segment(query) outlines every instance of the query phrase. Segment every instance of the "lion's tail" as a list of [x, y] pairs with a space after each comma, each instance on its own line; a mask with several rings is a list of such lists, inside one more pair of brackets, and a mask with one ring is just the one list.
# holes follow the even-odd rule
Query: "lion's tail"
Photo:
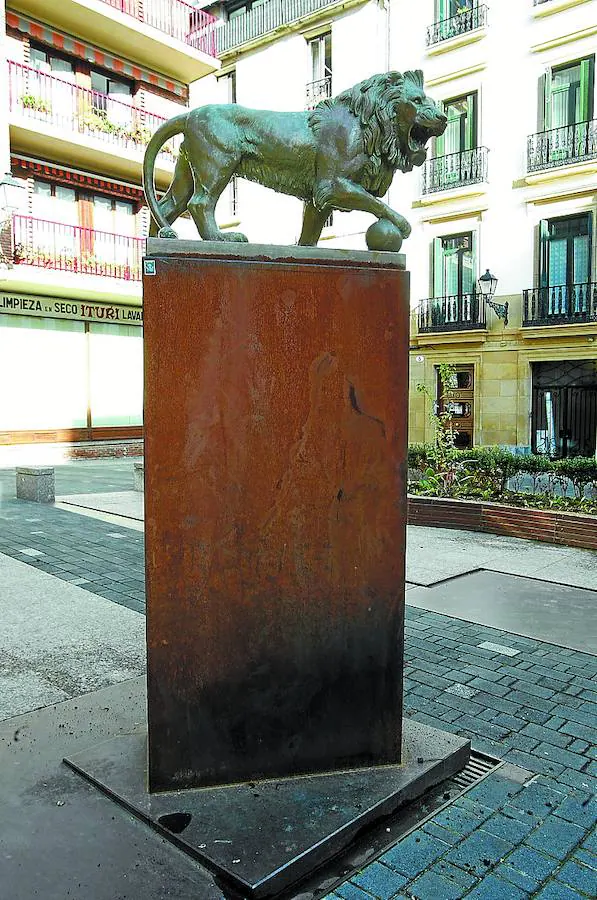
[[156, 158], [165, 143], [171, 138], [184, 132], [187, 122], [188, 112], [172, 118], [159, 127], [152, 136], [146, 148], [143, 165], [143, 183], [145, 194], [152, 216], [160, 228], [169, 228], [169, 224], [161, 213], [155, 191], [154, 174]]

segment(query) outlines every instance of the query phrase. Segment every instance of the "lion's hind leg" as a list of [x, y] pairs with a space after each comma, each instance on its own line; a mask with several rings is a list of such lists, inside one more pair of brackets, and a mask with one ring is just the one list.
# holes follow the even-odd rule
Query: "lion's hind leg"
[[212, 143], [205, 139], [205, 135], [189, 134], [187, 154], [192, 171], [194, 183], [194, 192], [188, 203], [188, 209], [195, 223], [201, 237], [205, 240], [247, 242], [247, 237], [239, 232], [222, 231], [216, 223], [215, 212], [217, 201], [233, 176], [239, 161], [239, 155], [232, 150], [223, 149], [222, 142], [217, 142], [215, 138]]
[[[158, 205], [163, 216], [170, 225], [186, 210], [188, 202], [192, 196], [194, 189], [194, 184], [192, 172], [190, 168], [183, 143], [180, 149], [171, 184], [163, 197], [159, 200]], [[149, 235], [153, 236], [158, 233], [158, 225], [151, 218]], [[169, 237], [176, 237], [176, 233], [172, 231]]]

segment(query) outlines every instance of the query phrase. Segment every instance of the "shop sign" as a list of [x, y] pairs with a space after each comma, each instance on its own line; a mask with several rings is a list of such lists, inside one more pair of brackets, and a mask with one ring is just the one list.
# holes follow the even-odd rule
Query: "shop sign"
[[75, 299], [45, 297], [13, 293], [0, 292], [0, 314], [4, 313], [47, 317], [83, 321], [95, 321], [107, 323], [137, 325], [141, 326], [143, 322], [142, 308], [102, 303], [82, 301]]

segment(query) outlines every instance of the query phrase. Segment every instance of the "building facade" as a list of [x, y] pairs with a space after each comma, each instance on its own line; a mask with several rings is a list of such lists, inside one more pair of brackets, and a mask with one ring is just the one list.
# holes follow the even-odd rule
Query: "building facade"
[[[188, 106], [189, 83], [217, 69], [213, 17], [183, 0], [63, 0], [55, 5], [36, 0], [0, 0], [0, 385], [0, 445], [38, 442], [125, 441], [142, 435], [142, 343], [141, 260], [150, 218], [143, 199], [141, 167], [146, 142], [160, 123]], [[156, 183], [163, 190], [172, 177], [178, 144], [171, 142], [159, 156]]]
[[[411, 365], [410, 441], [428, 440], [432, 435], [425, 395], [415, 389], [421, 383], [441, 402], [437, 368], [444, 362], [456, 367], [450, 402], [459, 446], [495, 444], [557, 455], [595, 455], [597, 426], [597, 126], [595, 108], [595, 57], [597, 49], [597, 0], [519, 0], [511, 3], [471, 0], [316, 0], [225, 0], [205, 7], [221, 20], [215, 36], [222, 69], [191, 87], [191, 104], [232, 102], [274, 110], [308, 108], [378, 71], [423, 68], [428, 92], [442, 104], [449, 121], [445, 135], [432, 143], [425, 166], [409, 175], [397, 175], [386, 199], [412, 222], [414, 232], [405, 244], [413, 305]], [[252, 241], [295, 242], [300, 231], [302, 203], [238, 179], [222, 196], [217, 213], [222, 228], [241, 228]], [[322, 234], [323, 245], [364, 248], [364, 232], [373, 219], [365, 214], [334, 212]], [[476, 280], [488, 269], [498, 277], [497, 292], [489, 304], [480, 295]]]

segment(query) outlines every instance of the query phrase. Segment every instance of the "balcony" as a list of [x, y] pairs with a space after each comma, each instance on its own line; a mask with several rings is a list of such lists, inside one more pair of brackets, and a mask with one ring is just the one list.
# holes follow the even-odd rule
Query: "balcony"
[[[113, 99], [102, 93], [81, 87], [13, 61], [8, 61], [10, 122], [14, 148], [19, 150], [34, 151], [44, 156], [51, 153], [58, 158], [66, 158], [74, 163], [119, 177], [140, 179], [142, 162], [145, 148], [152, 134], [166, 119], [134, 105]], [[157, 185], [168, 185], [182, 138], [175, 138], [168, 143], [158, 158], [156, 168]]]
[[187, 83], [212, 72], [220, 66], [216, 57], [216, 19], [204, 11], [192, 6], [184, 0], [64, 0], [50, 5], [46, 0], [17, 0], [19, 10], [96, 45], [169, 76]]
[[460, 37], [483, 27], [487, 24], [487, 6], [475, 4], [471, 7], [463, 6], [458, 14], [436, 22], [427, 28], [426, 41], [427, 47], [431, 47], [451, 38]]
[[523, 327], [532, 327], [562, 325], [570, 325], [597, 322], [597, 283], [593, 282], [526, 289], [523, 292]]
[[306, 84], [306, 99], [305, 106], [308, 111], [315, 108], [319, 102], [332, 96], [332, 76], [327, 76], [323, 78]]
[[141, 262], [145, 247], [145, 239], [109, 233], [92, 229], [44, 220], [25, 215], [13, 214], [10, 234], [2, 233], [3, 256], [9, 256], [9, 265], [16, 267], [24, 266], [83, 275], [137, 282], [141, 281]]
[[530, 173], [578, 163], [590, 160], [597, 159], [597, 120], [592, 120], [552, 129], [529, 136], [527, 147], [527, 171]]
[[315, 0], [266, 0], [266, 2], [222, 24], [216, 31], [216, 50], [220, 56], [232, 50], [259, 40], [265, 36], [309, 17], [315, 16], [333, 6], [347, 7], [364, 0]]
[[422, 174], [422, 194], [428, 194], [488, 181], [487, 179], [488, 149], [483, 147], [445, 155], [427, 160], [424, 166]]
[[480, 295], [474, 293], [460, 294], [422, 300], [417, 311], [417, 324], [419, 333], [462, 331], [485, 328], [485, 306]]

